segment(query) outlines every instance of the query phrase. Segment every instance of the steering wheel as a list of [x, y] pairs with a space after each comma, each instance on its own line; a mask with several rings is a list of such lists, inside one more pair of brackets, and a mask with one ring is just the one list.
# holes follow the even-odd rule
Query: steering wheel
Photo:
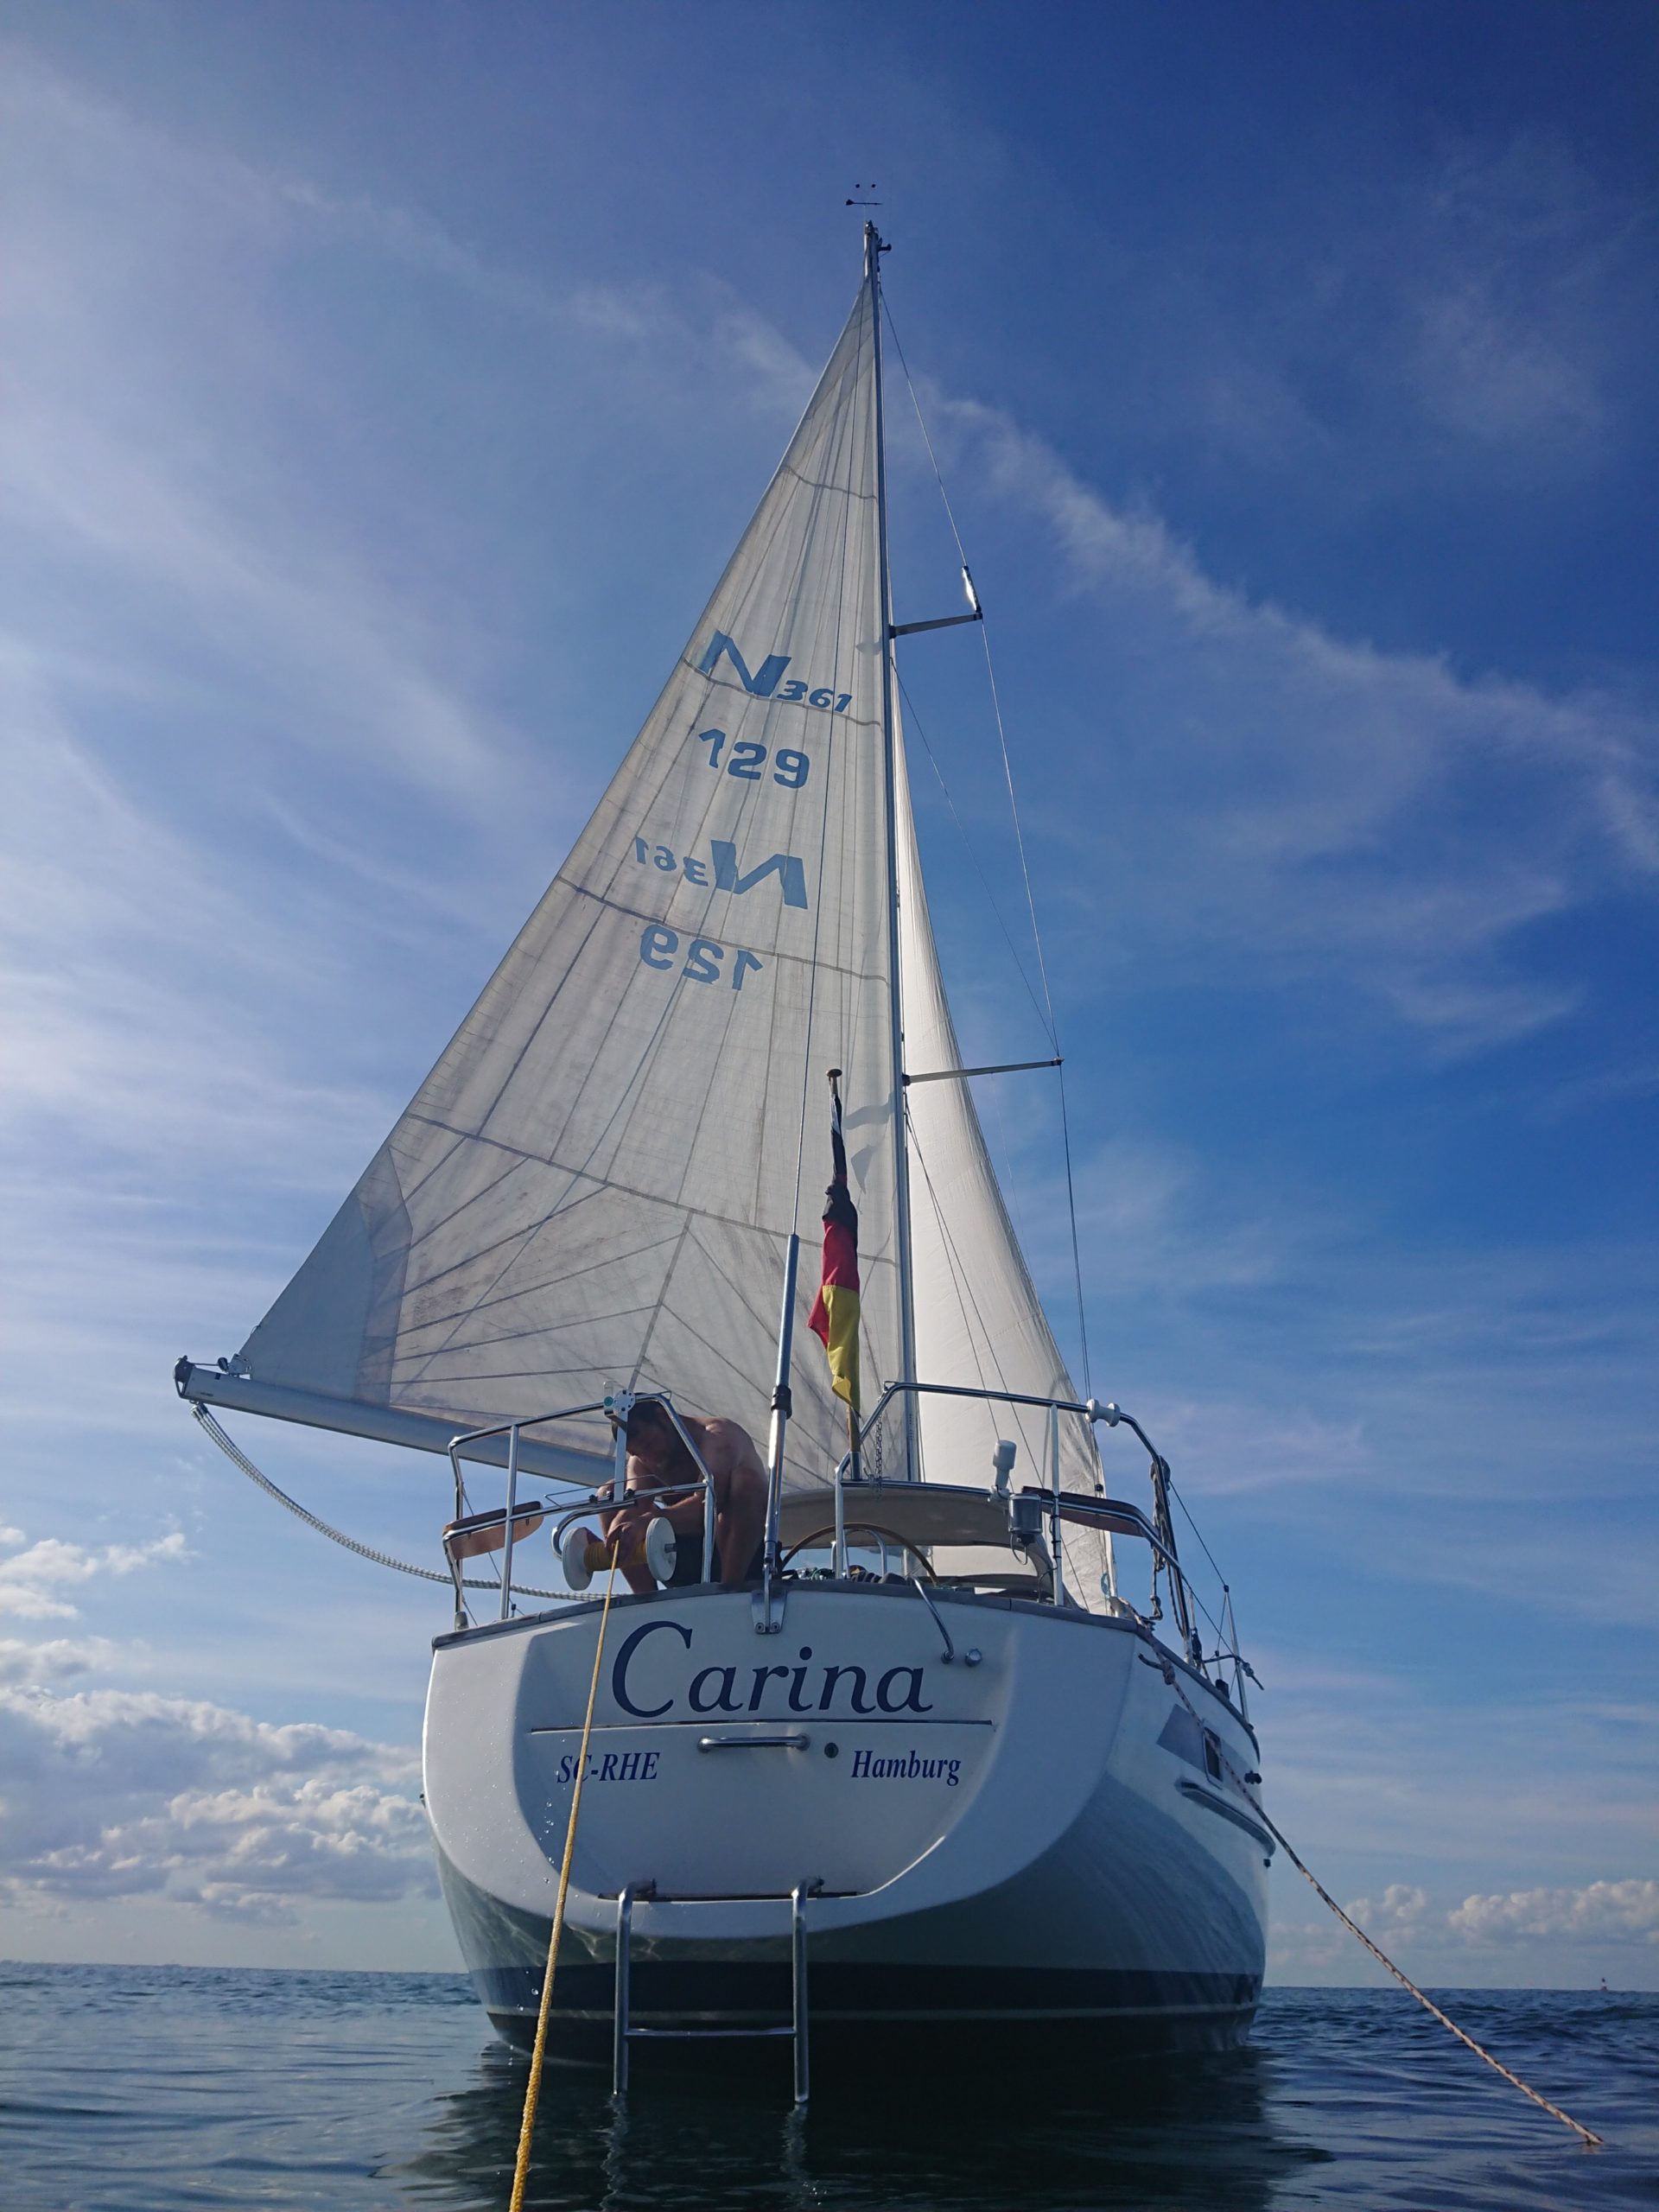
[[[861, 1533], [874, 1535], [912, 1556], [925, 1578], [931, 1582], [938, 1580], [935, 1570], [917, 1546], [890, 1530], [876, 1524], [856, 1522], [845, 1524], [843, 1534]], [[787, 1566], [798, 1552], [835, 1533], [833, 1523], [798, 1539], [780, 1558], [780, 1567]]]

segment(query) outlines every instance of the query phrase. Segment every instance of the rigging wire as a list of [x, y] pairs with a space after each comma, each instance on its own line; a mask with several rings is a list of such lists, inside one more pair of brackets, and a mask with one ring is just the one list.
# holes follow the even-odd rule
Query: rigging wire
[[952, 820], [976, 874], [987, 904], [997, 923], [1051, 1047], [1058, 1053], [1058, 1048], [1052, 1027], [1052, 1010], [1046, 1012], [1001, 910], [983, 864], [970, 839], [916, 706], [901, 677], [897, 677], [904, 709], [906, 734], [912, 729], [920, 741]]
[[1170, 1474], [1166, 1471], [1166, 1480], [1170, 1492], [1176, 1499], [1185, 1519], [1217, 1577], [1224, 1592], [1228, 1593], [1230, 1586], [1206, 1541], [1200, 1528]]
[[[990, 645], [988, 625], [982, 615], [979, 626], [990, 696], [1046, 1014], [1046, 1026], [1057, 1056], [1060, 1052], [1046, 963], [1035, 909], [1033, 891]], [[1058, 1069], [1063, 1147], [1084, 1396], [1093, 1395], [1064, 1065]], [[884, 294], [881, 302], [920, 432], [965, 575], [969, 570], [966, 551], [896, 327]]]

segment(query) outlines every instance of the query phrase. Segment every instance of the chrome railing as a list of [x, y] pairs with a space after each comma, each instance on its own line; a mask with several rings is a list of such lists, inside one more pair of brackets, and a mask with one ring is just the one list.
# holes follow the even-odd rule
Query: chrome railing
[[[1149, 1620], [1162, 1618], [1160, 1582], [1166, 1588], [1185, 1661], [1207, 1677], [1211, 1668], [1231, 1664], [1233, 1700], [1248, 1718], [1247, 1663], [1241, 1656], [1230, 1588], [1223, 1580], [1217, 1614], [1203, 1606], [1180, 1561], [1171, 1513], [1171, 1470], [1138, 1421], [1116, 1404], [966, 1386], [913, 1382], [888, 1384], [833, 1472], [833, 1573], [838, 1580], [848, 1576], [849, 1530], [864, 1524], [849, 1519], [848, 1500], [868, 1491], [869, 1445], [894, 1401], [927, 1396], [967, 1399], [1030, 1409], [1043, 1414], [1043, 1482], [1010, 1496], [1005, 1487], [1009, 1470], [999, 1463], [996, 1493], [1007, 1498], [1009, 1541], [1047, 1577], [1043, 1596], [1058, 1608], [1075, 1605], [1079, 1599], [1066, 1589], [1065, 1523], [1146, 1541], [1154, 1565]], [[620, 1505], [626, 1495], [626, 1417], [636, 1404], [661, 1406], [696, 1470], [696, 1478], [636, 1494], [658, 1506], [701, 1494], [703, 1500], [701, 1580], [713, 1580], [715, 1486], [691, 1430], [665, 1391], [628, 1393], [457, 1433], [448, 1444], [459, 1523], [467, 1503], [461, 1458], [467, 1447], [496, 1438], [506, 1438], [499, 1619], [511, 1618], [519, 1523], [532, 1510], [557, 1518], [552, 1541], [556, 1558], [566, 1531], [589, 1510]], [[616, 1433], [610, 1504], [591, 1490], [580, 1501], [524, 1507], [518, 1497], [522, 1438], [526, 1431], [597, 1414], [610, 1416]], [[1093, 1492], [1065, 1487], [1061, 1422], [1068, 1416], [1094, 1427], [1128, 1427], [1148, 1453], [1152, 1514], [1107, 1499], [1098, 1477]], [[756, 1629], [772, 1634], [781, 1627], [784, 1559], [779, 1541], [785, 1433], [788, 1417], [789, 1345], [786, 1333], [782, 1343], [770, 1441], [763, 1581], [756, 1603]], [[461, 1558], [448, 1552], [458, 1629], [467, 1625]], [[1215, 1630], [1216, 1649], [1206, 1657], [1196, 1621], [1203, 1611]], [[575, 1477], [550, 1476], [547, 1479], [579, 1486]], [[493, 1525], [493, 1516], [474, 1517], [478, 1525]]]
[[[605, 1511], [621, 1508], [626, 1494], [626, 1417], [636, 1405], [657, 1404], [664, 1411], [697, 1470], [697, 1479], [636, 1494], [656, 1506], [701, 1493], [704, 1501], [702, 1543], [702, 1580], [711, 1580], [715, 1512], [714, 1480], [691, 1433], [666, 1392], [614, 1393], [602, 1400], [456, 1433], [447, 1446], [454, 1483], [456, 1522], [460, 1522], [468, 1501], [460, 1459], [466, 1446], [504, 1435], [507, 1440], [499, 1619], [511, 1618], [514, 1558], [519, 1521], [526, 1516], [518, 1497], [521, 1439], [526, 1430], [603, 1412], [614, 1427], [614, 1467], [610, 1503], [600, 1499], [594, 1491], [557, 1522], [553, 1541], [556, 1557], [563, 1533], [594, 1506]], [[460, 1557], [450, 1554], [448, 1560], [454, 1586], [456, 1627], [467, 1625]], [[554, 1476], [543, 1478], [576, 1484], [576, 1478]]]
[[[1008, 1390], [916, 1382], [889, 1384], [858, 1430], [856, 1446], [842, 1459], [835, 1471], [835, 1573], [846, 1574], [846, 1497], [864, 1480], [859, 1470], [889, 1405], [901, 1396], [951, 1397], [1031, 1408], [1045, 1414], [1044, 1459], [1046, 1463], [1040, 1503], [1048, 1524], [1047, 1549], [1052, 1569], [1046, 1596], [1057, 1607], [1068, 1605], [1062, 1526], [1065, 1518], [1089, 1523], [1090, 1493], [1064, 1488], [1060, 1419], [1072, 1415], [1090, 1426], [1127, 1427], [1147, 1452], [1154, 1507], [1150, 1519], [1132, 1530], [1118, 1529], [1147, 1541], [1153, 1558], [1152, 1618], [1160, 1618], [1160, 1578], [1166, 1583], [1185, 1658], [1202, 1674], [1223, 1662], [1231, 1665], [1233, 1696], [1241, 1713], [1248, 1714], [1247, 1663], [1241, 1656], [1230, 1588], [1221, 1581], [1219, 1612], [1209, 1615], [1217, 1645], [1206, 1661], [1196, 1618], [1204, 1608], [1181, 1564], [1170, 1509], [1171, 1467], [1137, 1420], [1114, 1402], [1074, 1400]], [[1017, 1529], [1016, 1503], [1039, 1502], [1029, 1488], [1020, 1501], [1010, 1499], [1010, 1527]], [[1103, 1487], [1097, 1484], [1094, 1496], [1104, 1505]]]

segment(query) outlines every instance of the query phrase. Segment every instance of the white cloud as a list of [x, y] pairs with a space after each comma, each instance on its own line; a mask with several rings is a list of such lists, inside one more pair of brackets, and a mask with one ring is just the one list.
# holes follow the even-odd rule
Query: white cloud
[[57, 1638], [31, 1643], [15, 1638], [0, 1638], [0, 1685], [50, 1684], [104, 1669], [117, 1654], [119, 1648], [105, 1637]]
[[1376, 1902], [1367, 1897], [1359, 1897], [1344, 1905], [1349, 1916], [1368, 1933], [1380, 1938], [1385, 1930], [1390, 1933], [1413, 1929], [1421, 1925], [1430, 1905], [1427, 1891], [1418, 1885], [1390, 1884]]
[[[1532, 1976], [1569, 1982], [1599, 1973], [1630, 1976], [1638, 1986], [1650, 1986], [1647, 1947], [1659, 1942], [1659, 1881], [1637, 1878], [1470, 1897], [1450, 1910], [1420, 1884], [1391, 1884], [1376, 1897], [1359, 1897], [1344, 1906], [1350, 1916], [1402, 1969], [1429, 1986], [1462, 1983], [1471, 1972], [1471, 1952], [1480, 1955], [1478, 1971], [1484, 1977], [1525, 1982]], [[1281, 1910], [1274, 1914], [1270, 1936], [1270, 1978], [1281, 1983], [1306, 1977], [1326, 1982], [1381, 1981], [1383, 1973], [1333, 1916], [1287, 1920]]]
[[414, 1795], [419, 1764], [410, 1751], [314, 1725], [272, 1726], [218, 1706], [147, 1694], [99, 1690], [61, 1695], [38, 1690], [0, 1692], [0, 1758], [14, 1786], [0, 1815], [0, 1879], [20, 1907], [74, 1899], [156, 1897], [240, 1920], [284, 1921], [300, 1898], [334, 1898], [373, 1904], [429, 1892], [435, 1884], [425, 1817]]
[[1634, 1878], [1618, 1880], [1599, 1880], [1580, 1887], [1538, 1888], [1493, 1895], [1471, 1895], [1446, 1916], [1449, 1929], [1473, 1946], [1491, 1946], [1564, 1938], [1600, 1942], [1638, 1937], [1659, 1944], [1659, 1879]]
[[[102, 1574], [124, 1576], [152, 1563], [181, 1561], [189, 1556], [183, 1535], [175, 1532], [142, 1544], [112, 1544], [92, 1548], [55, 1538], [42, 1539], [0, 1561], [0, 1611], [23, 1619], [71, 1619], [78, 1617], [79, 1608], [60, 1593], [67, 1588], [79, 1586]], [[21, 1532], [10, 1532], [22, 1541]]]

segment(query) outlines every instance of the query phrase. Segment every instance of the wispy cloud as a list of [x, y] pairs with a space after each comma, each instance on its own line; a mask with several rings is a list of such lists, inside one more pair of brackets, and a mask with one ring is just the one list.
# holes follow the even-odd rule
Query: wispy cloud
[[[1044, 439], [995, 407], [932, 392], [929, 410], [952, 448], [956, 476], [1043, 525], [1060, 573], [1101, 610], [1100, 665], [1111, 668], [1110, 751], [1080, 733], [1063, 779], [1071, 804], [1033, 804], [1043, 841], [1074, 851], [1074, 866], [1046, 885], [1046, 903], [1079, 944], [1105, 941], [1119, 962], [1154, 945], [1163, 973], [1186, 946], [1210, 980], [1236, 973], [1256, 989], [1327, 980], [1360, 987], [1434, 1052], [1456, 1056], [1504, 1046], [1573, 1014], [1583, 996], [1577, 982], [1528, 972], [1523, 946], [1536, 925], [1599, 901], [1612, 883], [1649, 893], [1658, 868], [1659, 725], [1640, 703], [1592, 689], [1554, 694], [1503, 674], [1465, 675], [1440, 656], [1380, 648], [1221, 582], [1152, 509], [1114, 503]], [[1099, 868], [1099, 829], [1109, 822], [1112, 867]]]
[[14, 1637], [0, 1637], [0, 1685], [31, 1685], [49, 1686], [106, 1669], [118, 1655], [119, 1648], [109, 1639], [95, 1637], [28, 1642]]
[[1327, 514], [1398, 505], [1428, 489], [1550, 486], [1615, 466], [1641, 409], [1644, 352], [1653, 333], [1651, 207], [1560, 133], [1481, 130], [1440, 131], [1393, 179], [1386, 194], [1339, 195], [1311, 219], [1294, 256], [1276, 229], [1241, 242], [1228, 278], [1174, 267], [1139, 274], [1147, 301], [1135, 335], [1150, 354], [1167, 347], [1166, 375], [1189, 415], [1233, 466], [1261, 467], [1293, 497], [1313, 494]]
[[1606, 379], [1620, 332], [1613, 314], [1637, 211], [1611, 203], [1562, 141], [1523, 134], [1497, 148], [1452, 141], [1410, 211], [1418, 251], [1401, 257], [1403, 350], [1425, 407], [1452, 431], [1485, 443], [1527, 448], [1531, 457], [1602, 442], [1610, 427]]
[[[79, 1617], [79, 1607], [62, 1593], [103, 1576], [124, 1576], [158, 1562], [180, 1562], [189, 1557], [183, 1535], [175, 1532], [141, 1544], [112, 1544], [92, 1548], [55, 1538], [41, 1539], [0, 1560], [0, 1611], [21, 1619], [71, 1619]], [[8, 1530], [7, 1535], [22, 1542], [20, 1532]]]

